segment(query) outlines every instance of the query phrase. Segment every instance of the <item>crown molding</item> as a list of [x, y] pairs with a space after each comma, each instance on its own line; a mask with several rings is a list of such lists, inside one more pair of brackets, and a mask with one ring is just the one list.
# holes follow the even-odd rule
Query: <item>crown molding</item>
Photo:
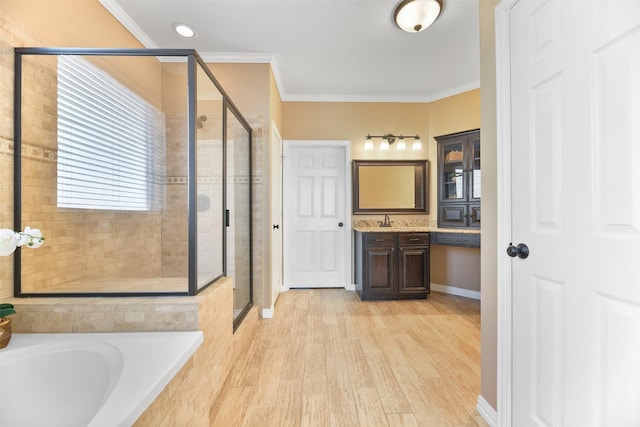
[[114, 0], [98, 0], [101, 5], [109, 12], [146, 48], [159, 48], [156, 44]]
[[456, 95], [473, 90], [480, 88], [480, 81], [479, 80], [472, 82], [439, 92], [430, 95], [426, 97], [426, 102], [432, 102], [436, 101]]
[[265, 53], [257, 52], [253, 53], [249, 52], [244, 53], [228, 52], [198, 52], [200, 56], [205, 62], [220, 63], [268, 63], [270, 64], [275, 61], [274, 53]]

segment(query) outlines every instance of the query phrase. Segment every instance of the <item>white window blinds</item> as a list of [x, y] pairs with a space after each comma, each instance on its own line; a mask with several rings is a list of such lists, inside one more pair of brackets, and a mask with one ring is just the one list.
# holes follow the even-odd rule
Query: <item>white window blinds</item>
[[164, 115], [143, 99], [108, 74], [85, 59], [75, 56], [58, 56], [58, 161], [57, 194], [59, 207], [116, 210], [158, 210], [162, 207], [163, 182], [165, 162], [165, 136]]

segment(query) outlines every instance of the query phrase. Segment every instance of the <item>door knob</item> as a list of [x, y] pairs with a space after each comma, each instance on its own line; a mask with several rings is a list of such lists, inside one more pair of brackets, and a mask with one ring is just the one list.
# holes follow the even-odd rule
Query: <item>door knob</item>
[[273, 229], [279, 229], [279, 224], [274, 224], [273, 227]]
[[343, 225], [343, 222], [339, 222], [338, 225], [339, 227], [343, 227], [344, 223]]
[[512, 258], [517, 256], [518, 257], [522, 259], [526, 259], [529, 255], [529, 249], [527, 245], [523, 243], [521, 243], [516, 246], [514, 246], [510, 243], [507, 249], [507, 254]]

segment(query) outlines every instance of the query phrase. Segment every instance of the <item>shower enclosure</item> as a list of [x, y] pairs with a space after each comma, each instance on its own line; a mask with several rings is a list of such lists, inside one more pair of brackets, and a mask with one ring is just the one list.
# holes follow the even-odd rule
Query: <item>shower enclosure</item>
[[195, 50], [181, 49], [91, 49], [15, 48], [15, 227], [22, 230], [25, 225], [41, 229], [47, 240], [39, 251], [19, 250], [15, 256], [15, 297], [103, 296], [193, 296], [224, 275], [234, 277], [234, 322], [239, 322], [252, 304], [251, 185], [252, 129]]

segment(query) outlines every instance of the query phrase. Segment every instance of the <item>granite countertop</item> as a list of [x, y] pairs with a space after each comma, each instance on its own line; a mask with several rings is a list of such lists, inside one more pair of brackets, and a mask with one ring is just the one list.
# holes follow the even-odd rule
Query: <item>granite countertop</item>
[[360, 232], [378, 232], [382, 233], [399, 232], [430, 232], [449, 233], [472, 234], [480, 234], [481, 231], [477, 229], [467, 229], [445, 228], [441, 228], [425, 226], [393, 226], [389, 227], [371, 226], [354, 226], [353, 229]]

